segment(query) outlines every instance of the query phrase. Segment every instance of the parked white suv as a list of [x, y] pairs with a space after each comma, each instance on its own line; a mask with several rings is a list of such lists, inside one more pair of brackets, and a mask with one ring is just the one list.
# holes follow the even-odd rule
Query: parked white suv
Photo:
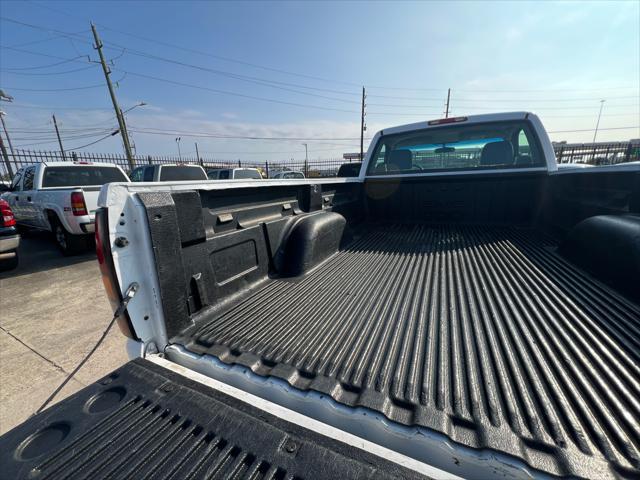
[[269, 178], [276, 179], [304, 179], [305, 177], [304, 173], [299, 171], [287, 170], [283, 170], [272, 173]]
[[14, 177], [9, 191], [3, 195], [9, 204], [19, 227], [52, 231], [59, 247], [66, 256], [78, 253], [86, 248], [88, 238], [94, 234], [94, 218], [101, 185], [112, 182], [128, 182], [129, 179], [122, 169], [114, 164], [102, 163], [96, 164], [85, 162], [46, 162], [20, 168]]
[[207, 172], [208, 179], [212, 180], [243, 179], [252, 179], [259, 180], [263, 178], [259, 170], [255, 168], [217, 168], [215, 169], [208, 169]]

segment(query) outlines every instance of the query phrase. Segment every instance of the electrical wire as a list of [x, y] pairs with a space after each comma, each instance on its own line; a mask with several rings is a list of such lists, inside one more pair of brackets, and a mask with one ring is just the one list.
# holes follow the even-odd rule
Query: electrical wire
[[97, 140], [87, 144], [77, 147], [68, 149], [70, 150], [68, 151], [73, 151], [81, 149], [98, 143], [110, 137], [114, 136], [119, 133], [119, 130], [116, 130], [116, 131], [109, 134]]
[[[18, 145], [14, 148], [21, 148], [30, 147], [49, 144], [53, 144], [58, 143], [57, 136], [52, 137], [37, 138], [31, 137], [27, 139], [19, 139], [25, 141], [42, 140], [44, 141], [37, 141], [33, 143]], [[82, 139], [95, 137], [104, 135], [108, 130], [103, 130], [105, 131], [90, 134], [76, 135], [65, 135], [63, 140], [78, 140]], [[14, 140], [18, 140], [17, 138]]]
[[[292, 91], [296, 93], [317, 96], [309, 93], [290, 90], [281, 86], [315, 90], [346, 95], [360, 96], [355, 92], [320, 88], [244, 75], [211, 68], [161, 56], [138, 50], [112, 42], [102, 41], [106, 48], [126, 49], [128, 53], [151, 59], [166, 62], [213, 73], [235, 79], [280, 89]], [[284, 70], [271, 68], [218, 56], [204, 52], [178, 46], [121, 31], [104, 25], [99, 25], [106, 29], [151, 42], [211, 57], [248, 65], [254, 67], [328, 82], [345, 84], [360, 87], [360, 85], [352, 82], [342, 82], [315, 76], [290, 72]], [[46, 27], [27, 23], [4, 17], [0, 17], [3, 20], [44, 31], [51, 32], [87, 43], [92, 44], [92, 42], [81, 36], [70, 32], [64, 32]], [[472, 90], [455, 88], [456, 91], [483, 93], [521, 92], [568, 91], [575, 92], [577, 89], [557, 90], [531, 89], [513, 90]], [[369, 86], [370, 89], [415, 91], [444, 91], [444, 88], [418, 88], [375, 86]], [[369, 94], [370, 97], [412, 100], [430, 100], [439, 101], [441, 98], [409, 97]], [[581, 91], [597, 91], [631, 89], [636, 87], [605, 87], [601, 89], [583, 90]], [[546, 99], [530, 101], [574, 101], [579, 99]], [[483, 102], [490, 100], [457, 99], [462, 102], [471, 101]], [[521, 102], [523, 99], [506, 99], [503, 101], [514, 102]], [[344, 99], [328, 98], [335, 101], [352, 102]], [[617, 98], [638, 98], [636, 97], [613, 97]], [[55, 11], [56, 9], [48, 7], [43, 7]], [[58, 11], [65, 15], [72, 15]], [[589, 100], [589, 98], [580, 98], [584, 100]], [[35, 2], [31, 3], [41, 6]]]
[[171, 84], [210, 92], [220, 94], [261, 101], [271, 103], [281, 104], [306, 108], [349, 113], [360, 113], [359, 111], [342, 109], [317, 105], [305, 104], [285, 101], [234, 92], [191, 84], [145, 74], [130, 71], [117, 68], [112, 68], [114, 70], [128, 74], [133, 76]]
[[[100, 27], [117, 33], [148, 42], [182, 51], [255, 68], [282, 74], [321, 81], [323, 82], [361, 87], [358, 83], [337, 80], [311, 75], [270, 67], [228, 57], [221, 56], [198, 50], [143, 36], [111, 27], [102, 23], [96, 23]], [[494, 89], [455, 89], [458, 91], [484, 93], [496, 93], [507, 92], [511, 93], [534, 92], [548, 92], [552, 91], [561, 92], [575, 92], [576, 88], [558, 89], [520, 89], [516, 90]], [[446, 91], [446, 88], [416, 88], [400, 87], [378, 86], [372, 85], [368, 88], [391, 90], [416, 91]], [[32, 0], [26, 0], [39, 7], [47, 9], [62, 15], [72, 18], [87, 20], [58, 8], [51, 7]], [[600, 91], [632, 89], [637, 89], [637, 86], [615, 86], [590, 89], [581, 89], [581, 91]]]
[[70, 110], [91, 111], [100, 110], [109, 111], [113, 111], [113, 108], [101, 107], [78, 107], [56, 106], [50, 106], [28, 105], [12, 103], [11, 106], [13, 109], [14, 107], [21, 108], [34, 109], [55, 111], [60, 110]]
[[[27, 67], [15, 68], [4, 68], [2, 69], [10, 71], [25, 70], [31, 70], [49, 68], [72, 62], [77, 61], [78, 58], [83, 58], [86, 56], [81, 56], [69, 59], [63, 60], [59, 62], [51, 64], [45, 65]], [[29, 53], [54, 58], [62, 58], [59, 57], [33, 52], [6, 46], [1, 46], [0, 44], [0, 48], [3, 48], [21, 52], [24, 53]]]
[[74, 73], [91, 69], [97, 67], [93, 65], [90, 65], [85, 67], [59, 72], [21, 72], [13, 71], [9, 69], [0, 68], [0, 72], [4, 71], [3, 72], [15, 75], [36, 76], [43, 76], [58, 75]]
[[153, 133], [180, 136], [204, 136], [214, 138], [219, 138], [255, 140], [280, 140], [303, 141], [307, 140], [312, 141], [349, 141], [360, 140], [360, 137], [334, 137], [330, 138], [324, 137], [274, 137], [242, 135], [232, 135], [213, 132], [189, 132], [146, 127], [138, 127], [130, 125], [127, 130], [134, 130], [143, 133]]
[[[61, 88], [47, 89], [36, 89], [15, 87], [5, 86], [9, 90], [15, 91], [38, 92], [56, 92], [71, 91], [84, 90], [98, 88], [104, 88], [104, 84], [97, 84], [93, 85]], [[122, 82], [125, 76], [120, 77], [122, 78], [112, 83], [118, 83]]]

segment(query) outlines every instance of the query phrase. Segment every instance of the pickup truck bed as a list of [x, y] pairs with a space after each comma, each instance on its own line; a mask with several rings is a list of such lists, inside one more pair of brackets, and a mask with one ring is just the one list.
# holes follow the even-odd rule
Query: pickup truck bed
[[370, 408], [401, 424], [429, 428], [469, 447], [493, 449], [523, 458], [528, 464], [554, 473], [590, 476], [607, 464], [623, 475], [638, 466], [640, 427], [634, 420], [640, 415], [640, 308], [557, 255], [554, 239], [527, 227], [508, 226], [391, 224], [370, 222], [358, 227], [353, 243], [303, 277], [266, 280], [260, 288], [228, 305], [172, 341], [195, 353], [213, 355], [224, 362], [245, 365], [258, 375], [280, 377], [299, 389], [320, 391], [342, 404]]

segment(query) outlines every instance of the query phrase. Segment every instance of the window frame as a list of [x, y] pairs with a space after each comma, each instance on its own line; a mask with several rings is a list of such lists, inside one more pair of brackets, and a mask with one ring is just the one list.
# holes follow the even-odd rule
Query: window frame
[[22, 191], [22, 185], [23, 175], [26, 168], [20, 168], [13, 177], [11, 185], [11, 191]]
[[[524, 171], [542, 171], [548, 169], [548, 161], [545, 155], [543, 147], [534, 125], [527, 119], [514, 119], [512, 120], [498, 120], [487, 122], [474, 122], [466, 124], [454, 124], [437, 127], [428, 127], [384, 135], [380, 135], [368, 160], [364, 174], [365, 178], [374, 178], [416, 176], [452, 175], [499, 172], [503, 173], [516, 173]], [[529, 148], [535, 152], [542, 163], [526, 167], [510, 166], [484, 166], [456, 168], [440, 168], [382, 172], [378, 173], [374, 171], [377, 158], [380, 154], [381, 147], [386, 149], [388, 138], [417, 135], [424, 132], [458, 129], [459, 130], [465, 127], [485, 125], [489, 127], [496, 125], [506, 125], [512, 124], [521, 126], [516, 131], [518, 135], [521, 130], [525, 130], [525, 134], [529, 134]], [[509, 141], [513, 142], [513, 138], [508, 138]], [[518, 146], [514, 144], [514, 149]], [[387, 154], [385, 151], [385, 159]]]
[[[142, 182], [143, 180], [143, 175], [145, 167], [137, 167], [130, 173], [129, 177], [132, 182]], [[137, 172], [139, 175], [139, 179], [135, 179], [134, 176]]]
[[[30, 191], [34, 190], [35, 176], [35, 172], [36, 166], [31, 166], [24, 169], [22, 180], [22, 191]], [[26, 188], [26, 182], [30, 180], [30, 188]]]
[[[142, 181], [145, 182], [153, 182], [154, 180], [155, 168], [154, 166], [147, 166], [143, 168], [142, 177]], [[146, 174], [150, 173], [150, 175]]]

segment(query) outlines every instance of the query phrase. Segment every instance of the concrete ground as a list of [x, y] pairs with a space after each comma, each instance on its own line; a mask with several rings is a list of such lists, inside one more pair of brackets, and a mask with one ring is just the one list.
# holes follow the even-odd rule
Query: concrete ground
[[[48, 234], [33, 231], [23, 238], [20, 247], [20, 266], [14, 271], [0, 273], [0, 435], [24, 421], [38, 408], [92, 347], [101, 335], [112, 317], [112, 311], [103, 287], [95, 254], [91, 252], [75, 257], [62, 257]], [[97, 380], [127, 361], [124, 338], [116, 325], [98, 350], [52, 403], [59, 401]]]

